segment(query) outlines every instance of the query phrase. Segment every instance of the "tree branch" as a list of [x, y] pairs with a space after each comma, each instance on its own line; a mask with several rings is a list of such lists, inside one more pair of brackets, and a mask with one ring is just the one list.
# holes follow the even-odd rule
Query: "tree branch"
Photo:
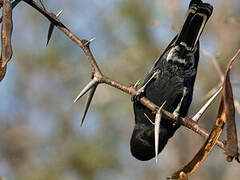
[[[98, 83], [102, 83], [107, 84], [124, 92], [132, 96], [133, 96], [137, 95], [137, 91], [135, 87], [133, 86], [126, 86], [122, 84], [103, 75], [100, 69], [97, 64], [95, 59], [89, 47], [90, 41], [85, 40], [81, 40], [75, 35], [64, 25], [60, 22], [58, 18], [54, 14], [49, 12], [31, 0], [22, 0], [26, 3], [35, 9], [44, 16], [60, 30], [73, 41], [82, 49], [86, 56], [93, 69], [93, 78], [97, 79]], [[202, 128], [195, 122], [192, 119], [188, 118], [183, 118], [181, 117], [177, 118], [171, 113], [163, 109], [162, 108], [162, 113], [163, 117], [164, 117], [172, 121], [172, 122], [180, 124], [188, 128], [205, 138], [206, 138], [210, 135], [209, 134], [206, 130]], [[159, 109], [159, 107], [153, 103], [148, 99], [146, 97], [142, 97], [139, 101], [153, 112], [153, 114], [156, 114]], [[224, 149], [224, 144], [223, 142], [218, 140], [216, 144], [222, 149]]]

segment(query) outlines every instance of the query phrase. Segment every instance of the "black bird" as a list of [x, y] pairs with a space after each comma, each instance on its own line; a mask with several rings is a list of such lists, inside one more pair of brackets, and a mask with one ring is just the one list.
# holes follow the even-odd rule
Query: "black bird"
[[[153, 67], [145, 79], [143, 86], [138, 90], [140, 97], [144, 96], [157, 105], [160, 106], [165, 102], [163, 109], [164, 109], [172, 113], [177, 117], [185, 117], [187, 113], [192, 100], [193, 90], [199, 58], [199, 38], [208, 20], [212, 13], [213, 8], [210, 4], [204, 3], [200, 0], [191, 0], [184, 23], [179, 34], [173, 39], [160, 57], [155, 63]], [[134, 97], [133, 104], [135, 116], [135, 125], [130, 142], [131, 152], [134, 157], [143, 161], [149, 160], [155, 156], [154, 129], [155, 115], [147, 108], [138, 101], [139, 98]], [[162, 118], [160, 122], [159, 137], [158, 150], [158, 154], [163, 150], [169, 139], [173, 136], [175, 132], [181, 125], [171, 123], [169, 119]]]

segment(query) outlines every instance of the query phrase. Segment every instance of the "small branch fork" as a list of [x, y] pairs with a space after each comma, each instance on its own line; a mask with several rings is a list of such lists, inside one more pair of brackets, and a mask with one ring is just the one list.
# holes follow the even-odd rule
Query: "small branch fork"
[[[91, 51], [89, 46], [92, 40], [81, 40], [75, 35], [64, 25], [63, 25], [55, 14], [49, 12], [44, 8], [35, 3], [33, 0], [21, 0], [23, 1], [35, 9], [49, 20], [52, 25], [56, 26], [60, 30], [73, 41], [82, 49], [86, 56], [93, 70], [92, 79], [88, 84], [81, 92], [75, 100], [75, 102], [80, 99], [83, 95], [89, 91], [89, 96], [85, 107], [84, 114], [82, 121], [83, 124], [83, 121], [90, 104], [95, 91], [97, 87], [100, 83], [106, 84], [118, 89], [132, 96], [137, 96], [137, 91], [136, 87], [132, 86], [126, 86], [122, 84], [103, 75]], [[196, 123], [198, 119], [194, 119], [195, 121], [189, 118], [176, 117], [171, 113], [163, 109], [160, 109], [163, 117], [168, 119], [175, 123], [180, 124], [188, 128], [205, 138], [206, 138], [210, 135], [206, 130], [202, 128]], [[140, 98], [140, 102], [152, 111], [153, 115], [157, 113], [160, 108], [145, 97]], [[224, 150], [225, 146], [223, 142], [218, 140], [216, 144], [222, 149]]]

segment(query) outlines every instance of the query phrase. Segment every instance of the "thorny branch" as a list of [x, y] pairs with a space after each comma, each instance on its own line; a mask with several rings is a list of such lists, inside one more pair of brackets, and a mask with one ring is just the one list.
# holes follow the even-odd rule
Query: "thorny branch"
[[[93, 85], [88, 88], [88, 90], [90, 89], [95, 91], [96, 88], [99, 83], [102, 83], [107, 84], [120, 90], [132, 96], [136, 96], [137, 95], [137, 91], [135, 87], [133, 86], [126, 86], [122, 84], [103, 75], [101, 71], [96, 62], [95, 58], [92, 53], [89, 47], [90, 41], [85, 40], [81, 40], [74, 34], [64, 25], [60, 21], [55, 14], [49, 12], [31, 0], [22, 0], [26, 3], [35, 9], [43, 15], [60, 30], [73, 41], [82, 49], [86, 56], [89, 62], [93, 69], [93, 74], [92, 79], [96, 81]], [[204, 129], [199, 126], [196, 122], [189, 118], [183, 118], [181, 117], [177, 118], [171, 113], [163, 109], [162, 110], [162, 115], [170, 120], [174, 122], [182, 125], [188, 128], [205, 138], [209, 137], [209, 133]], [[158, 111], [159, 109], [160, 108], [145, 97], [141, 97], [143, 98], [140, 98], [140, 102], [151, 110], [155, 115]], [[224, 150], [225, 146], [223, 141], [218, 140], [216, 144], [222, 149]], [[95, 94], [93, 93], [95, 92], [91, 93], [89, 94]], [[239, 50], [237, 54], [239, 54]]]

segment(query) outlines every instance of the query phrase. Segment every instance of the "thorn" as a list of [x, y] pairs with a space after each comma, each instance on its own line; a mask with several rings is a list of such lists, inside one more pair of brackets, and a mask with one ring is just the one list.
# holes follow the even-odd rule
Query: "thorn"
[[140, 81], [139, 79], [134, 85], [133, 87], [136, 89], [137, 89], [138, 85], [139, 87]]
[[160, 72], [160, 71], [161, 70], [157, 69], [147, 82], [139, 89], [137, 93], [138, 95], [144, 92], [146, 87], [153, 79], [157, 77]]
[[57, 18], [62, 14], [63, 10], [63, 9], [59, 11], [56, 15]]
[[[52, 23], [51, 22], [48, 30], [47, 42], [46, 45], [47, 46], [51, 38], [54, 28], [55, 25]], [[62, 14], [63, 10], [63, 8], [60, 12], [59, 10], [59, 14], [58, 12], [56, 16], [57, 18]]]
[[84, 88], [79, 94], [75, 100], [74, 99], [74, 103], [75, 103], [86, 93], [94, 86], [96, 86], [98, 82], [98, 80], [95, 76]]
[[158, 154], [159, 136], [159, 133], [160, 123], [162, 115], [162, 112], [161, 111], [166, 102], [166, 100], [158, 110], [155, 117], [154, 133], [155, 141], [155, 153], [156, 165], [158, 160], [157, 158]]
[[83, 118], [82, 116], [81, 126], [82, 126], [88, 110], [90, 105], [95, 92], [97, 87], [97, 85], [93, 86], [90, 90], [86, 103], [84, 109]]
[[43, 0], [39, 0], [40, 3], [44, 10], [46, 10], [46, 9], [42, 1]]
[[149, 117], [145, 112], [144, 115], [147, 119], [147, 121], [148, 119], [150, 123], [154, 125], [155, 124]]
[[96, 38], [94, 36], [93, 38], [89, 40], [89, 43], [95, 40]]
[[95, 37], [89, 40], [85, 40], [84, 44], [82, 45], [84, 46], [88, 46], [91, 42], [95, 40], [96, 38]]
[[52, 22], [49, 27], [48, 33], [46, 46], [47, 46], [51, 38], [53, 30], [54, 30], [54, 25]]
[[210, 105], [216, 97], [221, 91], [222, 89], [222, 85], [218, 90], [218, 91], [214, 93], [214, 94], [202, 107], [192, 118], [193, 121], [198, 122], [201, 117], [206, 110]]

